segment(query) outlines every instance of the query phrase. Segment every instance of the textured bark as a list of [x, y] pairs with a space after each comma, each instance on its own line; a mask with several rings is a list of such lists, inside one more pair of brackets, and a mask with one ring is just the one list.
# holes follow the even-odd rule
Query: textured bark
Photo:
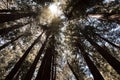
[[96, 18], [102, 21], [115, 22], [118, 24], [120, 24], [120, 14], [114, 13], [96, 13], [98, 14], [94, 13], [96, 14], [90, 14], [89, 12], [88, 16], [91, 17]]
[[[53, 80], [56, 80], [56, 71], [57, 67], [56, 66], [56, 62], [54, 66], [55, 66], [55, 67], [54, 71], [55, 69], [54, 73], [55, 71], [54, 76]], [[56, 60], [55, 59], [55, 61], [56, 61]]]
[[98, 34], [94, 32], [91, 32], [96, 35], [100, 38], [107, 42], [113, 46], [119, 49], [120, 49], [120, 46], [118, 46], [115, 44], [109, 41], [109, 40], [102, 37]]
[[14, 10], [6, 9], [2, 9], [1, 11], [0, 9], [0, 13], [5, 12], [14, 12], [12, 13], [16, 12], [20, 12], [20, 10]]
[[35, 59], [34, 60], [34, 61], [26, 75], [24, 80], [31, 80], [32, 77], [38, 62], [40, 57], [42, 54], [47, 43], [49, 36], [48, 36], [45, 41], [42, 45], [42, 46], [39, 51]]
[[51, 64], [52, 69], [51, 76], [51, 80], [56, 80], [56, 65], [55, 61], [56, 63], [55, 55], [55, 53], [52, 58], [52, 66]]
[[52, 58], [51, 49], [49, 48], [47, 49], [42, 62], [40, 68], [39, 68], [37, 76], [35, 80], [50, 80], [51, 64]]
[[11, 27], [0, 29], [0, 35], [4, 35], [8, 33], [8, 32], [18, 28], [23, 27], [28, 24], [32, 22], [27, 22], [29, 23], [21, 24], [14, 25]]
[[100, 46], [95, 42], [86, 34], [83, 32], [82, 33], [85, 37], [91, 44], [92, 45], [95, 47], [98, 52], [102, 55], [105, 60], [106, 58], [106, 60], [115, 70], [119, 75], [120, 73], [120, 62], [114, 57], [110, 54], [109, 53], [109, 52]]
[[[53, 41], [50, 39], [49, 43], [44, 56], [43, 59], [43, 60], [39, 69], [38, 72], [37, 76], [35, 80], [51, 80], [51, 75], [52, 63], [52, 59], [55, 47], [54, 46], [54, 41]], [[52, 44], [52, 42], [53, 42], [53, 43]]]
[[39, 4], [44, 4], [46, 2], [53, 2], [53, 0], [32, 0], [38, 3]]
[[8, 75], [6, 76], [5, 80], [12, 80], [15, 75], [18, 71], [23, 62], [29, 53], [30, 51], [33, 47], [39, 40], [42, 35], [41, 33], [39, 37], [38, 35], [38, 37], [31, 45], [25, 52], [23, 55], [15, 65]]
[[13, 79], [14, 80], [19, 80], [19, 76], [21, 71], [19, 70]]
[[26, 17], [36, 16], [36, 13], [32, 12], [28, 13], [18, 13], [6, 14], [0, 14], [0, 23], [2, 23], [16, 20], [21, 18]]
[[73, 68], [67, 60], [67, 63], [70, 69], [74, 75], [76, 79], [77, 80], [79, 80], [79, 78]]
[[54, 57], [52, 57], [52, 61], [51, 70], [51, 79], [54, 80]]
[[94, 80], [104, 80], [104, 79], [97, 68], [94, 64], [89, 57], [87, 52], [85, 52], [85, 50], [83, 46], [79, 43], [78, 46], [81, 51], [82, 54], [91, 72], [94, 78]]
[[23, 34], [10, 41], [1, 46], [0, 45], [0, 50], [1, 50], [9, 45], [23, 36], [25, 35]]

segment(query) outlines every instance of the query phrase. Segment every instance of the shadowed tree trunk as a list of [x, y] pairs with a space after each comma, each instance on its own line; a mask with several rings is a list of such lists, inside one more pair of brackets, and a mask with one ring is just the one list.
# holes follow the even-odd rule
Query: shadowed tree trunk
[[98, 34], [92, 31], [92, 33], [96, 35], [100, 38], [107, 42], [113, 46], [119, 49], [120, 49], [120, 46], [118, 46], [115, 44], [106, 39], [102, 37]]
[[56, 62], [55, 65], [55, 70], [54, 79], [52, 80], [56, 80], [56, 71], [57, 67], [56, 66]]
[[18, 28], [23, 27], [28, 24], [32, 22], [27, 22], [29, 23], [21, 24], [14, 25], [11, 27], [0, 29], [0, 35], [4, 35], [8, 33], [8, 32]]
[[14, 80], [19, 80], [19, 76], [21, 71], [19, 70], [13, 79]]
[[54, 57], [53, 55], [52, 60], [51, 71], [51, 79], [54, 80]]
[[32, 0], [40, 4], [44, 4], [46, 2], [53, 2], [55, 0]]
[[94, 64], [89, 57], [87, 52], [85, 52], [85, 50], [81, 43], [78, 43], [78, 46], [87, 64], [94, 78], [94, 80], [104, 80], [104, 79], [97, 68]]
[[52, 80], [56, 80], [56, 72], [57, 68], [56, 64], [57, 66], [56, 62], [55, 64], [54, 67], [55, 65], [55, 70], [54, 79]]
[[20, 10], [16, 10], [6, 9], [2, 9], [1, 11], [0, 9], [0, 13], [5, 12], [14, 12], [12, 13], [16, 12], [20, 12]]
[[91, 44], [92, 45], [95, 47], [98, 52], [102, 55], [105, 60], [106, 58], [106, 60], [115, 70], [119, 75], [120, 73], [120, 62], [114, 57], [110, 54], [109, 53], [109, 52], [100, 46], [95, 42], [93, 42], [95, 41], [91, 39], [88, 35], [89, 34], [82, 32], [84, 31], [81, 31], [84, 36]]
[[34, 60], [34, 61], [26, 75], [24, 80], [31, 80], [32, 77], [35, 70], [35, 69], [40, 57], [42, 54], [47, 43], [49, 37], [48, 35], [45, 41], [42, 45], [42, 46], [39, 51], [35, 59]]
[[28, 13], [18, 13], [6, 14], [0, 14], [0, 23], [2, 23], [16, 20], [21, 18], [26, 17], [36, 16], [36, 13], [32, 12]]
[[0, 45], [0, 50], [1, 50], [9, 45], [23, 36], [25, 35], [23, 34], [10, 41], [1, 46]]
[[56, 80], [56, 63], [55, 54], [53, 54], [52, 61], [52, 66], [51, 64], [52, 69], [51, 76], [51, 80]]
[[67, 63], [70, 69], [74, 75], [76, 79], [77, 80], [79, 80], [79, 78], [71, 65], [70, 65], [68, 61], [67, 62]]
[[52, 58], [51, 49], [49, 48], [47, 49], [42, 62], [38, 72], [37, 76], [35, 80], [50, 80], [50, 76], [51, 68], [51, 62]]
[[6, 76], [5, 80], [12, 80], [15, 75], [18, 71], [23, 62], [29, 53], [30, 51], [36, 43], [37, 43], [44, 32], [42, 32], [38, 37], [31, 45], [25, 52], [23, 55], [15, 65], [8, 75]]
[[[96, 18], [102, 21], [115, 22], [118, 24], [120, 24], [120, 14], [118, 13], [96, 13], [98, 14], [94, 13], [95, 14], [89, 13], [88, 16], [91, 17]], [[99, 16], [99, 17], [98, 18], [98, 16]]]
[[52, 59], [55, 47], [54, 46], [53, 37], [50, 37], [53, 39], [49, 41], [48, 48], [46, 50], [45, 54], [43, 58], [43, 60], [39, 69], [38, 72], [37, 76], [35, 80], [51, 80], [51, 75], [52, 63]]

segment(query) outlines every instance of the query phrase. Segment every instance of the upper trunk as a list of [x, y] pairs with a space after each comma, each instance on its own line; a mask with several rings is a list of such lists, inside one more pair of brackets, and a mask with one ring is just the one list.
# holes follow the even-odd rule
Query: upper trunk
[[4, 35], [8, 33], [8, 32], [18, 28], [23, 27], [28, 24], [32, 22], [27, 22], [29, 23], [21, 24], [14, 25], [11, 27], [0, 29], [0, 35]]
[[80, 44], [82, 43], [78, 43], [78, 46], [81, 51], [82, 54], [91, 72], [94, 78], [94, 80], [104, 80], [104, 79], [97, 68], [94, 64], [89, 57], [87, 52], [85, 52], [84, 47]]
[[50, 78], [51, 66], [52, 56], [51, 49], [47, 48], [47, 49], [42, 62], [40, 68], [39, 68], [37, 76], [35, 80], [50, 80]]
[[52, 71], [51, 73], [52, 69], [53, 64], [52, 66], [53, 62], [52, 60], [55, 50], [53, 38], [52, 36], [50, 40], [47, 48], [45, 54], [43, 58], [43, 60], [39, 69], [38, 72], [37, 76], [35, 80], [51, 80], [52, 76], [51, 78]]
[[29, 53], [32, 48], [39, 40], [39, 39], [42, 35], [41, 33], [39, 37], [38, 35], [38, 37], [31, 45], [25, 52], [23, 55], [15, 65], [14, 67], [6, 77], [5, 80], [12, 80], [15, 75], [18, 71], [23, 62]]
[[102, 39], [110, 44], [115, 47], [119, 49], [120, 49], [120, 46], [118, 46], [115, 44], [109, 41], [109, 40], [102, 37], [98, 34], [94, 32], [91, 32], [96, 35]]
[[0, 45], [0, 50], [6, 47], [12, 43], [17, 40], [23, 36], [25, 35], [23, 34], [10, 41], [1, 46]]
[[[74, 75], [76, 79], [77, 80], [79, 80], [79, 77], [78, 76], [71, 65], [70, 65], [68, 61], [67, 62], [67, 63], [69, 67]], [[82, 80], [82, 79], [81, 78], [81, 80]]]
[[26, 17], [36, 16], [36, 13], [32, 12], [28, 13], [18, 13], [6, 14], [0, 14], [0, 23], [8, 22], [9, 21], [13, 21], [21, 18]]
[[35, 69], [40, 57], [42, 54], [47, 43], [49, 36], [48, 36], [45, 41], [42, 45], [42, 46], [39, 51], [35, 59], [34, 60], [34, 61], [26, 75], [26, 76], [24, 80], [31, 80], [32, 77], [35, 70]]
[[120, 62], [114, 57], [110, 54], [109, 53], [109, 52], [100, 46], [95, 42], [86, 34], [82, 31], [81, 31], [84, 36], [91, 44], [92, 45], [96, 48], [96, 49], [106, 60], [117, 72], [118, 73], [120, 74]]

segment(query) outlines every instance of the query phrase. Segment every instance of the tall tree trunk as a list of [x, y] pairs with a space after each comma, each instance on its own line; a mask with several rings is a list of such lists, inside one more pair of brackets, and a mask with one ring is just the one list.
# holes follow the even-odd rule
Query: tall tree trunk
[[2, 9], [1, 11], [0, 9], [0, 13], [5, 12], [12, 12], [10, 13], [14, 12], [12, 13], [19, 12], [23, 12], [19, 10], [18, 10], [6, 9]]
[[67, 60], [67, 63], [70, 69], [74, 75], [76, 79], [77, 80], [79, 80], [79, 78], [77, 74], [76, 73], [73, 68]]
[[20, 69], [14, 77], [13, 80], [19, 80], [19, 76], [21, 72]]
[[52, 67], [51, 71], [52, 69], [51, 74], [51, 80], [56, 80], [56, 65], [55, 61], [56, 63], [55, 54], [53, 54], [52, 61], [52, 66], [50, 67]]
[[53, 38], [52, 39], [52, 36], [50, 40], [47, 48], [45, 54], [43, 58], [43, 60], [39, 69], [38, 72], [37, 76], [35, 80], [51, 80], [51, 76], [52, 62], [52, 58], [54, 54], [54, 50], [55, 50]]
[[104, 59], [106, 59], [107, 62], [115, 69], [118, 74], [120, 74], [120, 62], [114, 57], [110, 54], [109, 53], [109, 52], [100, 46], [95, 42], [93, 42], [95, 41], [91, 39], [88, 35], [89, 34], [83, 33], [85, 32], [81, 31], [84, 36], [91, 44], [92, 45], [95, 47], [98, 52], [102, 55]]
[[0, 29], [0, 35], [3, 35], [8, 33], [8, 32], [18, 28], [23, 27], [28, 24], [32, 22], [27, 22], [29, 23], [21, 24], [14, 25], [11, 27]]
[[42, 62], [40, 68], [39, 68], [37, 76], [35, 80], [50, 80], [50, 76], [51, 68], [51, 63], [52, 59], [51, 48], [47, 48], [47, 49]]
[[9, 45], [23, 36], [25, 35], [23, 34], [10, 41], [1, 46], [0, 45], [0, 50], [1, 50]]
[[6, 14], [0, 14], [0, 23], [8, 22], [9, 21], [13, 21], [21, 18], [26, 17], [36, 16], [36, 13], [32, 12], [28, 13], [18, 13]]
[[39, 51], [35, 59], [34, 60], [34, 61], [26, 75], [24, 80], [31, 80], [32, 77], [35, 70], [35, 69], [40, 57], [42, 54], [47, 43], [49, 37], [48, 35], [45, 41], [42, 45], [42, 46]]
[[50, 52], [48, 52], [49, 56], [48, 58], [50, 58], [46, 61], [48, 62], [45, 70], [48, 70], [45, 72], [44, 79], [45, 80], [51, 80], [51, 74], [50, 76], [51, 72], [51, 68], [52, 64], [51, 66], [52, 62], [52, 59], [53, 53], [50, 54]]
[[91, 72], [94, 78], [94, 80], [104, 80], [104, 79], [97, 68], [94, 64], [89, 57], [87, 52], [85, 52], [85, 50], [81, 43], [78, 43], [78, 46], [81, 51], [82, 54]]
[[39, 40], [43, 33], [43, 31], [38, 37], [31, 45], [25, 52], [23, 55], [15, 65], [8, 75], [6, 76], [5, 80], [12, 80], [15, 75], [18, 71], [23, 62], [29, 53], [32, 48]]
[[102, 37], [98, 34], [92, 31], [92, 33], [96, 35], [100, 38], [107, 42], [113, 46], [119, 49], [120, 49], [120, 46], [118, 46], [115, 44], [109, 41], [109, 40]]
[[120, 24], [120, 16], [119, 18], [120, 14], [118, 13], [96, 13], [98, 14], [94, 13], [90, 13], [86, 15], [89, 17], [97, 18], [99, 20], [103, 21], [114, 22], [118, 24]]
[[[53, 80], [56, 80], [56, 76], [57, 64], [55, 63], [54, 67], [55, 65], [55, 67], [54, 71], [55, 69], [54, 73], [55, 71], [54, 76]], [[56, 62], [56, 59], [55, 60]]]
[[51, 80], [54, 80], [54, 57], [53, 55], [52, 60], [51, 71]]

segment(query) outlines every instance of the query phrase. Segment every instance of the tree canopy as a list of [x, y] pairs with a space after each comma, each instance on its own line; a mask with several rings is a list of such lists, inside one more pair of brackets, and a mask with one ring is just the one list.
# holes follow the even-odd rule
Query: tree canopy
[[0, 80], [120, 80], [120, 22], [120, 0], [0, 0], [0, 64], [1, 62], [0, 69]]

